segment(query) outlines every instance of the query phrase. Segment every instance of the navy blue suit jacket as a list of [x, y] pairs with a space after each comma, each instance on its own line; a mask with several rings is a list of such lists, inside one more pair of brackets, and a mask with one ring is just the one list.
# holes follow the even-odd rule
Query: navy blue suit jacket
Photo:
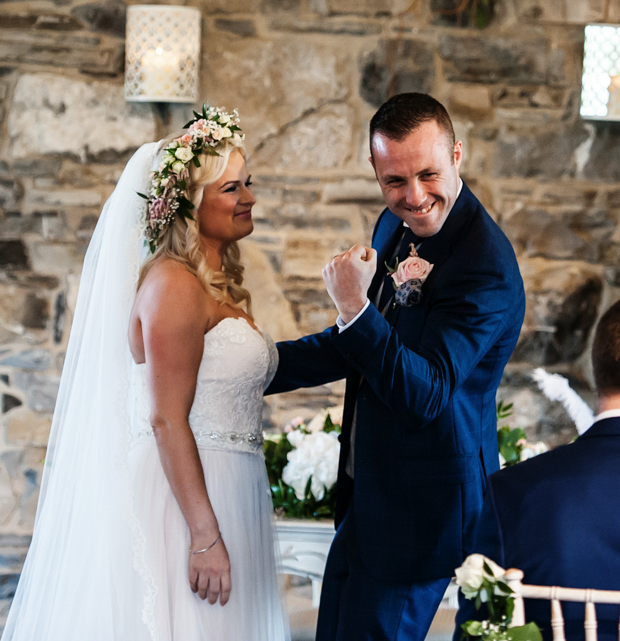
[[[515, 347], [524, 315], [525, 302], [522, 281], [511, 244], [465, 184], [440, 232], [423, 241], [418, 254], [435, 265], [423, 287], [421, 303], [409, 308], [395, 306], [383, 318], [372, 303], [353, 325], [340, 334], [337, 327], [298, 340], [278, 344], [280, 364], [268, 394], [317, 385], [347, 377], [341, 444], [336, 521], [337, 526], [353, 499], [354, 519], [362, 557], [370, 573], [380, 579], [411, 582], [452, 576], [472, 541], [474, 522], [481, 508], [487, 474], [498, 470], [495, 395], [505, 365]], [[384, 260], [389, 260], [402, 234], [401, 221], [387, 209], [380, 214], [373, 236], [373, 247], [378, 251], [378, 270], [368, 293], [372, 301], [385, 273]], [[355, 483], [345, 473], [353, 411], [356, 404]]]
[[[482, 515], [478, 523], [474, 551], [484, 554], [506, 569], [513, 567], [523, 570], [525, 584], [620, 590], [620, 418], [609, 418], [597, 422], [575, 442], [501, 471], [490, 477]], [[618, 641], [619, 606], [597, 605], [598, 641]], [[567, 638], [572, 641], [585, 639], [583, 627], [584, 604], [562, 603]], [[525, 600], [526, 621], [534, 621], [540, 626], [546, 641], [552, 641], [549, 601]], [[460, 624], [468, 619], [481, 618], [470, 601], [461, 599], [454, 640], [461, 638]]]

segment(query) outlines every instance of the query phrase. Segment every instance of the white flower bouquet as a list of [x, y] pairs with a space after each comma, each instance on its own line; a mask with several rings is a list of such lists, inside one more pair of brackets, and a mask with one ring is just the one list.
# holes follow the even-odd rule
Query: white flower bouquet
[[466, 558], [462, 566], [455, 570], [456, 580], [465, 599], [474, 599], [477, 611], [485, 603], [488, 618], [483, 620], [469, 620], [461, 625], [464, 639], [471, 637], [483, 641], [542, 641], [540, 630], [534, 622], [521, 626], [509, 627], [511, 622], [514, 608], [514, 592], [503, 579], [505, 571], [491, 560], [480, 554], [472, 554]]
[[335, 511], [335, 487], [337, 476], [340, 445], [338, 438], [342, 416], [342, 407], [324, 409], [306, 425], [301, 417], [294, 419], [284, 429], [284, 433], [266, 437], [264, 449], [274, 508], [277, 515], [295, 518], [333, 518]]

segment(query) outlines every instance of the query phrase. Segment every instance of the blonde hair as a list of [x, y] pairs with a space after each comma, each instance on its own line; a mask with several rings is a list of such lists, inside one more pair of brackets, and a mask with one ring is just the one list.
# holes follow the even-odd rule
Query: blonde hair
[[[157, 250], [142, 264], [137, 287], [139, 289], [151, 269], [162, 260], [171, 259], [181, 263], [190, 273], [194, 274], [203, 289], [222, 305], [228, 304], [238, 308], [244, 308], [251, 319], [251, 297], [249, 292], [242, 287], [244, 267], [240, 259], [240, 250], [237, 242], [231, 242], [227, 247], [222, 257], [222, 271], [217, 272], [208, 265], [205, 250], [201, 243], [197, 213], [203, 197], [205, 187], [219, 179], [225, 171], [231, 153], [237, 149], [245, 158], [245, 152], [241, 141], [227, 139], [218, 150], [219, 156], [205, 154], [199, 155], [200, 167], [195, 167], [191, 162], [185, 195], [194, 205], [192, 212], [196, 220], [188, 219], [177, 213], [173, 221], [160, 235]], [[179, 136], [174, 136], [163, 145], [163, 150], [170, 141]]]

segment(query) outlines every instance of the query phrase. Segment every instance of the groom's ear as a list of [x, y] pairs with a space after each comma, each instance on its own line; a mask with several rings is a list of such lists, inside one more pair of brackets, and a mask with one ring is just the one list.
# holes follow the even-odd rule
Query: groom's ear
[[370, 163], [375, 171], [376, 174], [376, 170], [373, 157], [372, 154], [371, 154], [368, 159]]
[[454, 146], [454, 163], [458, 171], [462, 160], [463, 152], [463, 148], [462, 141], [458, 140]]

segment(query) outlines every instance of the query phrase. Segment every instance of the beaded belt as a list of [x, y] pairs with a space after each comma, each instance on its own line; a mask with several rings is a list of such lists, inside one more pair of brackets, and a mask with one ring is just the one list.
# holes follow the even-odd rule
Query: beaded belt
[[[264, 444], [264, 438], [262, 433], [242, 433], [224, 432], [205, 430], [192, 430], [197, 444], [201, 445], [217, 443], [226, 444], [246, 444], [251, 446], [260, 447]], [[153, 437], [153, 430], [141, 430], [138, 433], [138, 438]]]

